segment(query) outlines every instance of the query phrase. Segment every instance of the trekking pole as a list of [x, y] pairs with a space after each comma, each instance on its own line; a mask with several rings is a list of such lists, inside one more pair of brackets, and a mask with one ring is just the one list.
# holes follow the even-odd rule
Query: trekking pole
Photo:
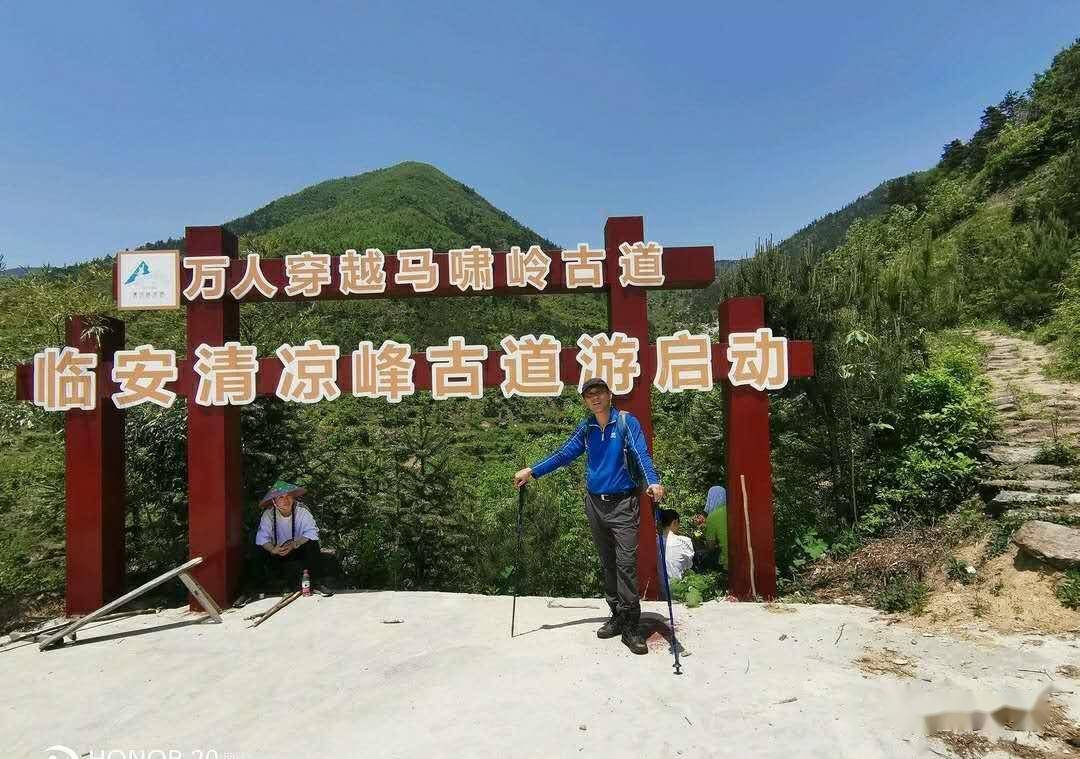
[[665, 542], [660, 523], [659, 507], [654, 504], [654, 517], [657, 530], [660, 559], [659, 563], [661, 568], [664, 587], [668, 605], [671, 634], [671, 645], [674, 658], [674, 674], [682, 675], [673, 615], [673, 608], [669, 582], [666, 566], [666, 557]]
[[522, 549], [521, 545], [523, 526], [523, 514], [525, 499], [525, 484], [518, 488], [519, 495], [518, 498], [518, 506], [516, 530], [517, 536], [517, 546], [514, 570], [514, 587], [512, 613], [511, 628], [511, 639], [514, 635], [516, 613], [516, 600], [518, 593], [519, 580], [518, 563], [522, 558]]

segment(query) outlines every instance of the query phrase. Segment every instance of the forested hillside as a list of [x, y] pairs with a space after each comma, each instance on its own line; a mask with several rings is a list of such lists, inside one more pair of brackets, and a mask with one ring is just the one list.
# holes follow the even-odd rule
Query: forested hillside
[[[977, 370], [978, 350], [952, 328], [977, 322], [1036, 332], [1057, 347], [1061, 375], [1080, 375], [1080, 45], [1072, 45], [1023, 94], [1011, 93], [973, 118], [973, 136], [948, 143], [937, 166], [888, 183], [740, 264], [719, 266], [716, 284], [703, 291], [650, 295], [651, 326], [658, 333], [709, 327], [721, 297], [759, 293], [767, 298], [767, 320], [777, 332], [816, 343], [817, 376], [775, 394], [772, 404], [778, 552], [786, 588], [797, 587], [798, 568], [824, 555], [841, 557], [871, 538], [938, 522], [974, 495], [981, 446], [992, 431], [993, 415]], [[308, 407], [261, 400], [243, 410], [245, 487], [249, 522], [256, 517], [255, 501], [277, 476], [307, 485], [330, 544], [340, 550], [348, 582], [359, 586], [494, 592], [508, 589], [515, 567], [525, 593], [580, 595], [597, 591], [597, 564], [580, 504], [580, 466], [542, 480], [530, 500], [524, 553], [513, 550], [511, 472], [559, 444], [580, 410], [572, 393], [555, 400], [525, 402], [488, 392], [482, 401], [431, 402], [425, 395], [397, 405], [350, 398]], [[0, 592], [8, 602], [63, 586], [63, 419], [14, 402], [12, 367], [45, 346], [61, 344], [63, 318], [70, 313], [113, 314], [110, 259], [0, 281], [0, 513], [8, 527], [0, 534]], [[359, 176], [322, 182], [230, 222], [244, 250], [275, 256], [304, 249], [338, 252], [348, 247], [552, 244], [432, 166], [408, 162]], [[607, 325], [601, 297], [577, 296], [331, 302], [243, 306], [241, 337], [267, 355], [283, 342], [317, 338], [341, 346], [393, 337], [422, 348], [456, 334], [494, 346], [503, 335], [547, 331], [567, 343]], [[141, 407], [128, 414], [129, 567], [133, 582], [186, 557], [185, 406], [179, 401], [169, 410]], [[701, 510], [706, 489], [723, 479], [722, 407], [718, 393], [656, 396], [656, 458], [674, 506], [688, 516]], [[126, 313], [129, 346], [146, 342], [183, 351], [183, 324], [177, 312]], [[882, 599], [915, 579], [889, 576], [869, 581]]]
[[[990, 432], [992, 420], [976, 370], [977, 348], [951, 330], [961, 325], [988, 324], [999, 330], [1024, 330], [1051, 344], [1058, 357], [1052, 368], [1062, 377], [1077, 379], [1080, 368], [1080, 43], [1059, 53], [1026, 93], [1011, 92], [984, 110], [970, 139], [949, 141], [935, 167], [886, 182], [869, 196], [800, 232], [801, 241], [766, 247], [709, 289], [709, 302], [730, 294], [761, 293], [767, 298], [767, 320], [777, 331], [816, 342], [818, 375], [813, 382], [781, 393], [776, 424], [778, 527], [799, 563], [826, 554], [841, 558], [866, 540], [941, 521], [972, 497], [979, 466], [979, 444]], [[882, 599], [904, 596], [912, 577], [863, 578]], [[1065, 452], [1059, 458], [1079, 463], [1074, 440], [1048, 441]], [[854, 220], [846, 213], [876, 194], [886, 200], [883, 209], [871, 204]], [[830, 239], [838, 226], [846, 226], [842, 241], [832, 248], [818, 241]]]

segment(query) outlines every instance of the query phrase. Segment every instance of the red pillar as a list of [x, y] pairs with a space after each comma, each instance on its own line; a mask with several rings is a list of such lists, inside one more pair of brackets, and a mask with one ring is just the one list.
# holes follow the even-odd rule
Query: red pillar
[[68, 615], [89, 613], [121, 595], [124, 589], [125, 563], [125, 471], [124, 412], [115, 407], [107, 394], [114, 351], [124, 349], [125, 334], [123, 321], [105, 318], [100, 337], [84, 334], [92, 325], [87, 317], [75, 316], [67, 322], [67, 344], [84, 353], [98, 354], [97, 381], [98, 398], [94, 411], [76, 409], [65, 412], [66, 560], [66, 611]]
[[[639, 359], [642, 371], [629, 394], [616, 399], [616, 405], [634, 415], [640, 422], [651, 455], [653, 434], [650, 393], [655, 369], [650, 343], [647, 307], [647, 292], [644, 288], [632, 287], [624, 288], [620, 285], [619, 244], [644, 241], [643, 216], [609, 218], [605, 226], [605, 279], [610, 285], [608, 304], [609, 332], [620, 332], [639, 340]], [[645, 600], [656, 600], [658, 596], [656, 529], [651, 498], [643, 495], [640, 502], [641, 513], [639, 527], [638, 574], [639, 591]]]
[[[723, 381], [727, 472], [728, 534], [730, 557], [730, 590], [741, 600], [751, 600], [756, 596], [767, 599], [774, 598], [776, 593], [776, 574], [768, 402], [768, 394], [747, 386], [732, 387], [725, 377]], [[720, 343], [726, 347], [731, 332], [752, 332], [764, 326], [764, 300], [760, 297], [726, 299], [719, 307]]]
[[[191, 557], [202, 556], [205, 562], [195, 570], [198, 580], [221, 606], [232, 605], [237, 589], [243, 557], [243, 516], [242, 512], [240, 410], [235, 406], [201, 406], [188, 397], [188, 451], [189, 549]], [[239, 339], [239, 304], [227, 294], [221, 300], [212, 301], [196, 300], [187, 304], [187, 357], [193, 357], [195, 348], [202, 343], [219, 346], [226, 341]], [[238, 248], [236, 236], [220, 227], [187, 227], [186, 232], [186, 257], [221, 255], [237, 258]]]

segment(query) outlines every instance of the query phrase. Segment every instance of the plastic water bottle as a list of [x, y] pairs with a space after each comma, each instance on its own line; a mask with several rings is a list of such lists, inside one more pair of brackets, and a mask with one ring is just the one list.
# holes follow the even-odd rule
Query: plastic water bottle
[[311, 596], [311, 582], [308, 568], [304, 569], [301, 584], [301, 591], [303, 596]]

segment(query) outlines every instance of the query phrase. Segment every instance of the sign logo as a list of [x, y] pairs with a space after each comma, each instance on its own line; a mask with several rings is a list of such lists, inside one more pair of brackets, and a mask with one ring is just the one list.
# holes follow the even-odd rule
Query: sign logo
[[[59, 745], [55, 745], [47, 748], [48, 759], [79, 759], [79, 755], [73, 750], [65, 746]], [[59, 754], [52, 752], [60, 752]]]
[[124, 284], [127, 285], [134, 283], [137, 277], [150, 274], [150, 270], [145, 260], [141, 260], [129, 277], [125, 280]]
[[122, 310], [151, 310], [180, 308], [180, 253], [176, 250], [160, 251], [123, 251], [117, 254], [117, 281], [121, 283], [117, 289], [118, 308]]

